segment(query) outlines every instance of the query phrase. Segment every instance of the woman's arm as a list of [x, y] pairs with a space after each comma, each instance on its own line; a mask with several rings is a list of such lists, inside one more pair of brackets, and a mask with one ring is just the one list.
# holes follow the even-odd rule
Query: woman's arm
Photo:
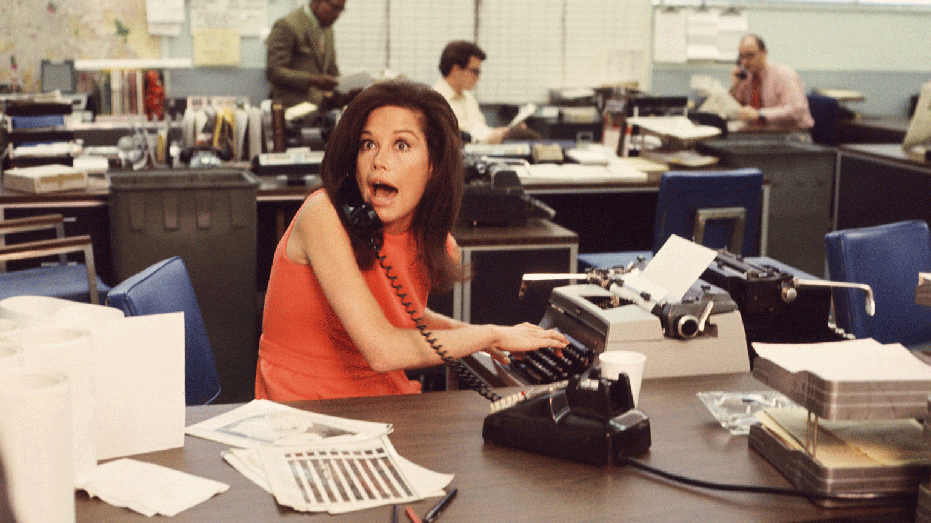
[[[330, 304], [351, 338], [372, 368], [378, 372], [421, 367], [439, 364], [443, 362], [417, 330], [397, 328], [390, 323], [367, 286], [355, 259], [348, 237], [330, 200], [322, 193], [311, 199], [299, 215], [287, 247], [287, 255], [292, 261], [311, 265]], [[457, 358], [482, 350], [492, 348], [512, 352], [523, 352], [548, 347], [562, 348], [568, 343], [561, 334], [531, 325], [509, 327], [488, 325], [474, 326], [464, 324], [434, 313], [429, 313], [424, 319], [437, 341], [450, 357]]]

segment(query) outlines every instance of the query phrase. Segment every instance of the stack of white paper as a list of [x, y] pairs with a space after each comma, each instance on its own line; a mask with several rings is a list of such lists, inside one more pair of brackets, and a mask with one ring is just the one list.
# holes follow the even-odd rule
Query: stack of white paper
[[313, 413], [263, 400], [255, 400], [238, 408], [187, 428], [187, 434], [241, 447], [227, 450], [223, 454], [224, 459], [249, 479], [274, 496], [279, 504], [303, 511], [341, 513], [384, 505], [406, 503], [442, 494], [442, 489], [453, 479], [452, 475], [436, 473], [415, 465], [397, 454], [387, 437], [392, 428], [387, 424], [352, 420]]

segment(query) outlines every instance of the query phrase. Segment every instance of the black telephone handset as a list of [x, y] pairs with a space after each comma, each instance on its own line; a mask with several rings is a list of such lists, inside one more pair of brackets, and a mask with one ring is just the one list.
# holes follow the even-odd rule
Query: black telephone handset
[[377, 255], [383, 244], [383, 238], [382, 234], [383, 224], [372, 205], [364, 201], [354, 176], [348, 175], [341, 184], [339, 192], [341, 211], [347, 221], [350, 235], [360, 239]]
[[737, 72], [737, 77], [742, 80], [745, 80], [748, 76], [749, 73], [747, 71], [741, 64], [741, 60], [738, 58], [736, 62], [736, 64], [739, 68], [740, 69], [738, 73]]
[[380, 253], [383, 243], [383, 224], [372, 205], [364, 201], [354, 176], [350, 175], [343, 180], [339, 190], [339, 208], [347, 222], [350, 236], [362, 240], [364, 244], [372, 250], [379, 264], [384, 271], [401, 303], [414, 322], [419, 332], [443, 361], [457, 376], [461, 384], [474, 390], [492, 402], [500, 400], [501, 396], [494, 392], [486, 382], [462, 362], [449, 356], [423, 322], [423, 313], [419, 316], [411, 301], [407, 300], [407, 295], [396, 281], [397, 276], [391, 274], [391, 266], [385, 263], [386, 257]]

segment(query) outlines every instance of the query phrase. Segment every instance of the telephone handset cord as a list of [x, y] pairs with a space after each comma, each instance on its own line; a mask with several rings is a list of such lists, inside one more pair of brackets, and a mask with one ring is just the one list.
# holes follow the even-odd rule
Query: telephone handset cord
[[407, 294], [403, 292], [402, 286], [396, 282], [397, 276], [391, 274], [392, 266], [386, 265], [385, 261], [387, 257], [378, 252], [375, 256], [399, 299], [402, 305], [413, 320], [418, 331], [447, 366], [454, 371], [460, 381], [490, 401], [495, 403], [503, 398], [493, 391], [489, 385], [460, 361], [449, 356], [447, 352], [427, 328], [427, 326], [423, 321], [423, 316], [418, 316], [418, 311], [412, 307], [414, 302], [407, 300]]

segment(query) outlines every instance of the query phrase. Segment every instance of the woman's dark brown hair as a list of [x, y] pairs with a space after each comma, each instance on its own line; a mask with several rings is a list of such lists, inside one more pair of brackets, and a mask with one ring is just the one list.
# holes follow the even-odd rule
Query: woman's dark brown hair
[[[341, 184], [348, 177], [355, 183], [356, 165], [362, 131], [368, 117], [373, 110], [386, 106], [405, 108], [418, 113], [422, 131], [426, 137], [432, 174], [426, 185], [423, 195], [414, 212], [412, 230], [419, 249], [419, 255], [427, 270], [432, 288], [441, 291], [449, 289], [454, 282], [462, 279], [463, 272], [457, 261], [451, 258], [447, 250], [447, 237], [456, 223], [463, 191], [463, 173], [460, 136], [457, 120], [445, 98], [430, 87], [422, 84], [404, 81], [391, 81], [376, 84], [363, 91], [350, 102], [329, 138], [321, 168], [321, 174], [327, 194], [338, 210], [341, 202], [339, 194]], [[374, 265], [375, 255], [365, 241], [349, 232], [357, 262], [362, 269], [369, 269]], [[344, 226], [350, 230], [346, 217], [339, 213]]]

